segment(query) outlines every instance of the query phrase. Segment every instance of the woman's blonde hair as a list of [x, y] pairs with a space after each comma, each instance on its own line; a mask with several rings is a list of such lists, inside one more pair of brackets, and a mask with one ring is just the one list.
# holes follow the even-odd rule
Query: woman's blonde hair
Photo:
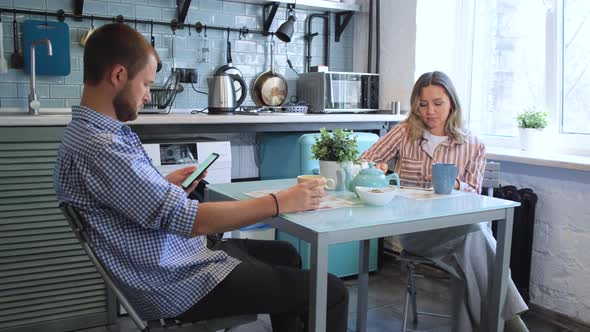
[[436, 85], [442, 87], [449, 98], [451, 105], [451, 110], [446, 122], [446, 131], [448, 136], [459, 143], [465, 142], [465, 133], [462, 122], [462, 114], [459, 99], [451, 79], [445, 73], [438, 71], [424, 73], [420, 76], [414, 86], [411, 95], [411, 111], [409, 116], [404, 122], [408, 127], [409, 135], [412, 140], [419, 140], [423, 135], [425, 128], [424, 124], [420, 116], [419, 106], [420, 102], [420, 96], [423, 88], [432, 85]]

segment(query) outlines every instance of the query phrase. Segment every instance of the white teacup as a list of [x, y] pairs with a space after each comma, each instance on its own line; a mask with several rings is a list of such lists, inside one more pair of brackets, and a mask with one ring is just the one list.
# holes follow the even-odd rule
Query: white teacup
[[336, 186], [336, 184], [334, 180], [320, 175], [301, 175], [297, 177], [297, 182], [300, 183], [304, 183], [304, 182], [316, 180], [321, 179], [326, 179], [326, 184], [322, 187], [325, 189], [329, 190], [333, 190]]

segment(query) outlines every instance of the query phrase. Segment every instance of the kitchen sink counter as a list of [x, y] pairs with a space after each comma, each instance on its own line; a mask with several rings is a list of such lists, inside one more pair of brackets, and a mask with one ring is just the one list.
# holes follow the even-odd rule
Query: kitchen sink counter
[[[140, 114], [138, 119], [129, 123], [144, 141], [168, 139], [189, 138], [204, 133], [257, 132], [302, 132], [317, 131], [321, 128], [332, 130], [336, 128], [376, 132], [381, 135], [385, 134], [391, 125], [403, 120], [406, 115], [378, 114], [311, 114], [293, 115], [289, 114], [263, 115], [224, 115], [190, 114], [190, 110], [177, 110], [179, 113], [165, 114]], [[41, 109], [40, 114], [36, 116], [29, 115], [25, 112], [12, 109], [0, 109], [0, 127], [59, 127], [66, 126], [71, 120], [69, 109]]]
[[[406, 115], [378, 114], [310, 114], [294, 115], [290, 114], [248, 115], [224, 115], [190, 114], [184, 113], [158, 114], [140, 114], [138, 119], [129, 123], [132, 126], [155, 125], [227, 124], [261, 124], [284, 123], [328, 123], [339, 122], [343, 123], [352, 122], [397, 122], [404, 119]], [[4, 110], [0, 109], [0, 126], [66, 126], [71, 120], [71, 115], [68, 109], [41, 109], [40, 115], [32, 116], [23, 111]]]

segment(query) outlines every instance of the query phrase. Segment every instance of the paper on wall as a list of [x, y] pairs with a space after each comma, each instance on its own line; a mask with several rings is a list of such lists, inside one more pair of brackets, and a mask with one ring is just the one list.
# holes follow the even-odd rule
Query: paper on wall
[[143, 147], [151, 161], [152, 165], [156, 166], [160, 166], [161, 164], [160, 145], [158, 144], [143, 144]]

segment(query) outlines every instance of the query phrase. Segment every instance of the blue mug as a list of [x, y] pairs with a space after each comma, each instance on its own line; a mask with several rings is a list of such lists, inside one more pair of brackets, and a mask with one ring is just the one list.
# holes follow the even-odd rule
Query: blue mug
[[435, 193], [440, 194], [450, 194], [454, 187], [456, 177], [458, 173], [457, 167], [455, 164], [441, 163], [436, 163], [432, 165], [432, 182], [433, 188]]

